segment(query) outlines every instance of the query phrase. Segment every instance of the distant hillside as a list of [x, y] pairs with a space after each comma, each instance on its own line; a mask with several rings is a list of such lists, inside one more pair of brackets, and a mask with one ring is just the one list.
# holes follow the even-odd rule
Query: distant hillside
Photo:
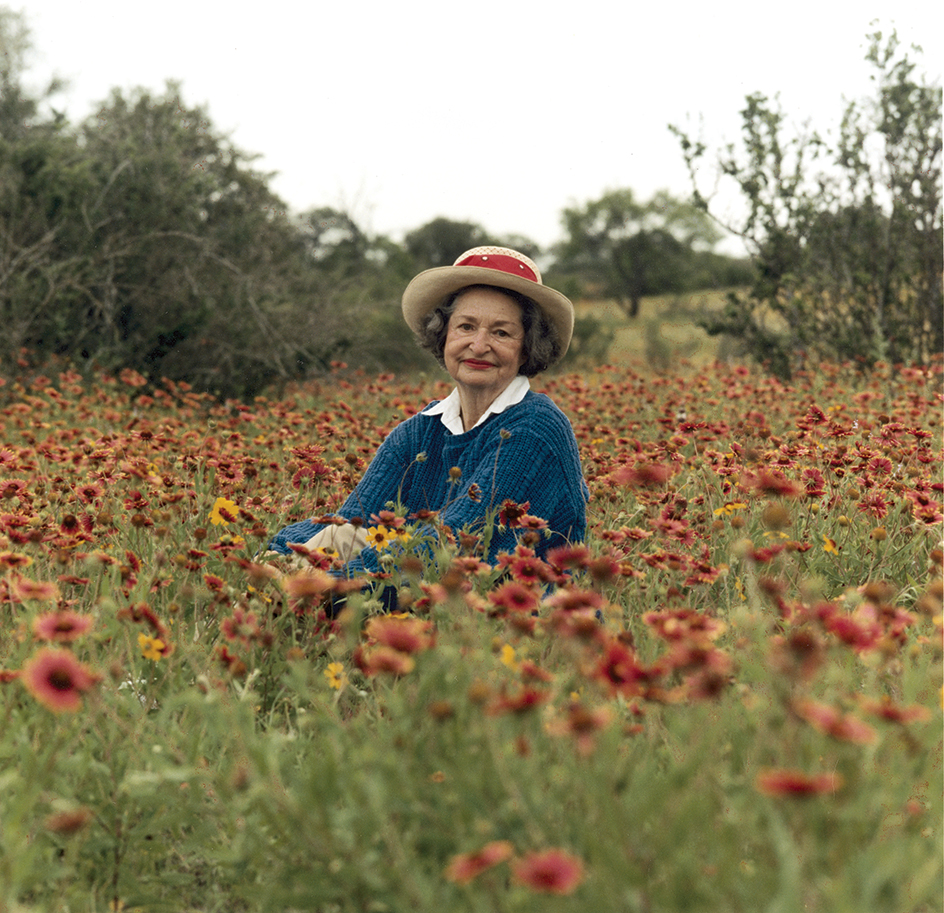
[[712, 290], [708, 291], [646, 297], [642, 299], [639, 318], [631, 321], [613, 301], [576, 301], [575, 360], [580, 360], [580, 352], [586, 353], [586, 361], [601, 358], [611, 364], [627, 364], [660, 372], [678, 369], [683, 360], [697, 367], [727, 357], [730, 343], [720, 337], [711, 337], [695, 323], [698, 315], [707, 310], [720, 309], [723, 305], [728, 291]]

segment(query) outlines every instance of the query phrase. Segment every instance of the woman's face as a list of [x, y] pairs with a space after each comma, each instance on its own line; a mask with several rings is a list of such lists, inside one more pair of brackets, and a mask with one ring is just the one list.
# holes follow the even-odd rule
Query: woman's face
[[449, 320], [443, 354], [446, 369], [463, 392], [496, 398], [515, 377], [524, 361], [523, 345], [524, 333], [521, 308], [516, 301], [497, 289], [485, 288], [471, 288], [459, 293]]

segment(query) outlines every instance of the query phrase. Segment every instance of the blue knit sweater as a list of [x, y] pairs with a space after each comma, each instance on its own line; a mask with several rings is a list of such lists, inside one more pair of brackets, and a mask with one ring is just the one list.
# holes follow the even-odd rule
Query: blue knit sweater
[[[399, 500], [410, 514], [423, 509], [438, 511], [439, 520], [454, 531], [481, 532], [486, 512], [510, 499], [518, 503], [530, 502], [529, 513], [547, 521], [551, 535], [543, 536], [535, 551], [542, 557], [550, 548], [584, 539], [588, 490], [582, 475], [576, 439], [566, 415], [545, 395], [529, 391], [521, 402], [485, 420], [482, 424], [463, 434], [450, 433], [438, 416], [416, 415], [394, 428], [380, 447], [361, 481], [337, 513], [348, 520], [359, 516], [369, 526], [372, 516]], [[269, 548], [289, 555], [288, 543], [303, 543], [325, 527], [307, 520], [284, 527], [269, 543]], [[520, 531], [495, 528], [487, 558], [492, 562], [500, 551], [513, 551]], [[347, 566], [350, 574], [378, 570], [377, 552], [368, 546]], [[468, 489], [474, 482], [481, 493], [478, 501], [468, 498]], [[456, 466], [462, 473], [458, 481], [451, 483], [449, 471]]]

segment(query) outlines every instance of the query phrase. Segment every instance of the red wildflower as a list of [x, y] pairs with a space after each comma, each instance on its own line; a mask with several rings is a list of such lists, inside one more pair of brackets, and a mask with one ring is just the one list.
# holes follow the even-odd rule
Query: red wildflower
[[316, 444], [305, 444], [292, 447], [290, 451], [293, 456], [302, 461], [306, 461], [317, 462], [319, 457], [324, 453], [324, 447]]
[[51, 814], [44, 820], [44, 825], [47, 830], [63, 836], [67, 836], [77, 833], [89, 823], [94, 817], [93, 811], [84, 805], [76, 808]]
[[561, 849], [548, 849], [529, 853], [512, 863], [512, 874], [515, 882], [538, 892], [564, 895], [572, 893], [584, 878], [583, 862], [577, 857]]
[[526, 516], [531, 502], [527, 501], [519, 504], [511, 500], [506, 500], [502, 505], [499, 512], [499, 523], [509, 528], [515, 528], [520, 517]]
[[841, 775], [834, 773], [810, 774], [794, 769], [768, 769], [760, 772], [755, 779], [755, 788], [763, 794], [774, 797], [790, 796], [801, 797], [835, 793], [842, 785], [843, 781]]
[[258, 564], [243, 558], [231, 559], [237, 564], [246, 572], [250, 585], [258, 586], [278, 576], [278, 570], [269, 564]]
[[[551, 568], [543, 561], [532, 554], [518, 554], [509, 560], [507, 566], [513, 578], [522, 583], [529, 585], [533, 585], [543, 582], [550, 582], [555, 576]], [[518, 552], [529, 552], [530, 550], [518, 548]]]
[[369, 677], [382, 673], [401, 675], [409, 673], [415, 667], [415, 662], [411, 656], [391, 647], [382, 644], [366, 649], [359, 647], [355, 650], [352, 658], [355, 664], [363, 673]]
[[859, 501], [857, 505], [858, 510], [880, 519], [886, 516], [888, 512], [888, 505], [884, 498], [877, 492], [871, 492], [862, 497]]
[[802, 679], [810, 679], [823, 662], [825, 649], [822, 640], [814, 631], [798, 626], [786, 636], [775, 636], [771, 638], [771, 661], [776, 669], [791, 676], [795, 674]]
[[460, 556], [453, 559], [450, 566], [453, 569], [465, 575], [489, 571], [491, 570], [491, 566], [475, 556]]
[[87, 615], [82, 615], [70, 610], [47, 613], [38, 616], [33, 623], [33, 631], [36, 638], [41, 640], [61, 642], [69, 642], [77, 639], [88, 631], [92, 625], [92, 618]]
[[235, 607], [231, 617], [223, 619], [220, 625], [221, 632], [226, 639], [231, 640], [239, 639], [245, 642], [251, 641], [259, 635], [261, 629], [258, 624], [258, 619], [254, 613], [248, 613], [239, 607]]
[[604, 604], [603, 596], [597, 591], [573, 587], [558, 589], [552, 596], [547, 599], [547, 604], [557, 610], [567, 613], [589, 610], [594, 613], [601, 610]]
[[712, 583], [720, 575], [721, 569], [713, 566], [705, 561], [692, 564], [692, 573], [686, 578], [684, 582], [686, 586], [692, 586], [703, 583]]
[[913, 492], [906, 492], [906, 496], [912, 504], [911, 509], [914, 518], [928, 525], [936, 524], [944, 519], [944, 515], [941, 511], [941, 504], [924, 493], [915, 491]]
[[631, 487], [652, 488], [660, 487], [666, 483], [671, 474], [670, 468], [664, 464], [640, 462], [633, 465], [626, 465], [618, 469], [613, 473], [612, 478], [615, 483]]
[[242, 678], [248, 672], [246, 664], [237, 656], [231, 652], [225, 644], [218, 644], [215, 651], [218, 660], [234, 678]]
[[23, 667], [21, 677], [23, 684], [36, 700], [55, 712], [66, 711], [78, 711], [81, 707], [83, 694], [99, 681], [100, 677], [79, 661], [68, 649], [42, 647]]
[[450, 595], [447, 589], [440, 584], [420, 581], [420, 589], [424, 595], [415, 601], [413, 608], [414, 611], [426, 610], [435, 605], [440, 605], [448, 602]]
[[648, 612], [643, 615], [643, 621], [667, 641], [688, 641], [703, 642], [715, 640], [725, 629], [725, 623], [689, 608], [681, 608], [659, 612]]
[[0, 484], [0, 499], [8, 500], [17, 497], [23, 498], [28, 496], [28, 487], [25, 481], [18, 479], [9, 479]]
[[415, 617], [401, 618], [390, 616], [376, 616], [368, 621], [365, 629], [366, 635], [378, 643], [407, 655], [423, 651], [430, 647], [433, 639], [430, 633], [432, 627], [431, 623]]
[[4, 551], [0, 553], [0, 568], [7, 569], [28, 566], [33, 563], [33, 559], [29, 556], [21, 553], [8, 551]]
[[502, 614], [510, 612], [518, 612], [529, 613], [537, 609], [539, 602], [538, 596], [534, 589], [516, 581], [510, 581], [503, 584], [488, 594], [489, 602]]
[[772, 545], [759, 548], [755, 548], [749, 540], [745, 540], [743, 546], [743, 557], [758, 563], [763, 564], [767, 563], [786, 549], [786, 545], [782, 543]]
[[282, 578], [281, 583], [284, 590], [291, 596], [302, 599], [312, 597], [318, 597], [331, 590], [335, 583], [335, 578], [323, 571], [312, 567], [301, 572]]
[[18, 602], [35, 601], [50, 601], [59, 597], [59, 590], [55, 583], [34, 581], [18, 576], [10, 581], [12, 597]]
[[204, 574], [204, 581], [207, 587], [211, 592], [218, 593], [222, 592], [225, 587], [225, 583], [222, 578], [211, 574]]
[[556, 568], [578, 570], [585, 568], [591, 557], [589, 549], [584, 544], [578, 544], [558, 547], [550, 550], [547, 554], [547, 561]]
[[528, 514], [520, 516], [517, 522], [517, 527], [523, 529], [538, 531], [546, 529], [548, 525], [546, 520], [542, 518]]
[[493, 716], [508, 712], [519, 713], [525, 713], [533, 709], [548, 699], [548, 692], [526, 685], [511, 694], [504, 691], [494, 697], [486, 712]]
[[834, 604], [825, 603], [818, 606], [814, 611], [826, 629], [844, 643], [856, 650], [868, 650], [876, 645], [884, 632], [880, 624], [875, 620], [860, 612], [853, 615], [841, 613]]
[[895, 703], [886, 695], [879, 700], [862, 698], [860, 702], [864, 710], [868, 713], [890, 722], [905, 724], [913, 722], [923, 722], [929, 720], [932, 715], [928, 709], [920, 705], [903, 706]]
[[711, 651], [712, 663], [689, 676], [685, 682], [686, 695], [693, 700], [707, 700], [716, 698], [730, 685], [732, 680], [728, 668], [717, 668], [720, 664], [717, 659], [722, 658], [727, 662], [727, 656], [719, 651]]
[[504, 840], [496, 840], [487, 844], [477, 851], [454, 855], [445, 871], [445, 877], [450, 881], [460, 884], [466, 884], [485, 871], [509, 859], [515, 853], [512, 844]]
[[864, 722], [851, 714], [844, 714], [838, 709], [823, 703], [809, 699], [795, 701], [792, 706], [795, 712], [819, 731], [839, 740], [860, 744], [869, 744], [875, 741], [877, 735], [874, 729]]
[[747, 488], [765, 496], [788, 497], [797, 497], [805, 493], [803, 486], [786, 478], [782, 472], [776, 470], [762, 469], [757, 475], [746, 477], [742, 483]]
[[628, 696], [641, 694], [643, 690], [642, 685], [649, 677], [648, 671], [638, 663], [634, 652], [624, 644], [614, 641], [607, 645], [605, 652], [592, 673], [593, 677], [607, 686], [612, 693], [620, 693]]
[[681, 542], [687, 545], [691, 545], [695, 539], [694, 533], [685, 521], [670, 518], [660, 517], [649, 520], [650, 525], [658, 532], [670, 539]]
[[620, 562], [610, 555], [601, 555], [594, 558], [588, 562], [587, 569], [595, 582], [600, 583], [608, 583], [620, 576], [621, 570]]
[[589, 708], [575, 701], [570, 704], [566, 717], [557, 719], [548, 724], [548, 731], [554, 735], [569, 735], [574, 738], [579, 752], [585, 755], [591, 753], [594, 747], [594, 738], [596, 733], [610, 724], [613, 718], [613, 711], [607, 707]]
[[382, 510], [377, 514], [371, 514], [371, 520], [374, 525], [382, 525], [390, 528], [401, 529], [405, 524], [405, 518], [396, 515], [393, 511], [387, 510]]
[[820, 471], [814, 467], [808, 467], [803, 470], [801, 474], [805, 482], [807, 498], [814, 500], [822, 497], [825, 491], [825, 480]]
[[76, 495], [82, 503], [89, 504], [94, 502], [101, 498], [104, 493], [104, 487], [97, 483], [90, 483], [79, 487], [76, 491]]
[[310, 550], [305, 546], [292, 543], [288, 543], [288, 548], [307, 564], [306, 565], [322, 571], [328, 571], [335, 563], [335, 557], [322, 550], [316, 549]]
[[805, 429], [817, 425], [828, 423], [828, 418], [824, 411], [816, 404], [811, 404], [805, 417], [797, 423], [799, 427]]
[[121, 620], [129, 619], [136, 623], [143, 623], [149, 626], [158, 638], [166, 640], [168, 633], [167, 629], [154, 612], [146, 603], [138, 603], [122, 609], [117, 612], [117, 618]]
[[529, 660], [524, 660], [520, 663], [519, 672], [523, 681], [532, 681], [549, 682], [553, 681], [553, 675]]

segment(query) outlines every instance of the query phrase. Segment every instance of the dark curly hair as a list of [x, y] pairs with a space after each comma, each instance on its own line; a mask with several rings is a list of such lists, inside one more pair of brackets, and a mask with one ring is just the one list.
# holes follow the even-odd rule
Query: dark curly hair
[[485, 288], [498, 291], [517, 303], [520, 309], [524, 335], [522, 345], [524, 360], [518, 373], [527, 377], [532, 377], [544, 371], [561, 356], [561, 344], [555, 329], [540, 307], [528, 297], [514, 291], [496, 286], [484, 285], [474, 285], [464, 287], [451, 295], [440, 305], [427, 314], [423, 322], [423, 332], [417, 336], [421, 347], [432, 353], [441, 366], [445, 367], [444, 350], [449, 321], [459, 296], [470, 289]]

